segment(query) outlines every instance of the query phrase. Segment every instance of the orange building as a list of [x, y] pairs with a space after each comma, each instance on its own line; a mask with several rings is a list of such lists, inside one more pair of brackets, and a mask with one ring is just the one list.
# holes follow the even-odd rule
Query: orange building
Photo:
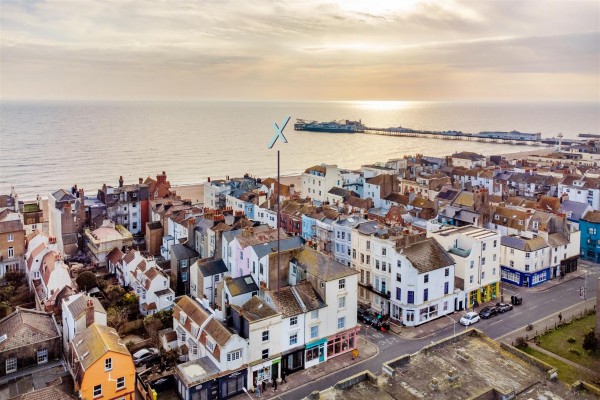
[[131, 355], [121, 340], [115, 329], [97, 324], [91, 324], [88, 328], [76, 335], [71, 343], [72, 350], [72, 357], [71, 364], [75, 381], [75, 390], [79, 395], [80, 399], [87, 400], [101, 399], [106, 400], [133, 400], [135, 396], [135, 369]]

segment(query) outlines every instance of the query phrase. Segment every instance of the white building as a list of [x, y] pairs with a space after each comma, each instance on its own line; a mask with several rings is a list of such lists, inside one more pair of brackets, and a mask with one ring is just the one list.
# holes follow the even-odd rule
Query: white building
[[474, 307], [475, 303], [480, 304], [500, 297], [500, 250], [501, 234], [497, 231], [472, 226], [456, 227], [446, 226], [434, 232], [428, 232], [428, 237], [434, 238], [450, 255], [453, 259], [455, 264], [456, 287], [462, 291], [457, 297], [454, 307], [457, 311]]
[[62, 313], [63, 345], [64, 351], [68, 356], [70, 349], [70, 344], [76, 334], [84, 331], [89, 326], [94, 323], [105, 326], [107, 326], [107, 313], [97, 298], [88, 296], [83, 293], [77, 293], [62, 300]]
[[347, 218], [341, 218], [334, 222], [333, 227], [333, 253], [334, 259], [344, 265], [351, 266], [352, 235], [352, 229], [360, 223], [367, 221], [355, 216], [350, 216]]
[[332, 187], [342, 187], [343, 180], [340, 169], [335, 165], [323, 165], [314, 166], [307, 169], [302, 174], [302, 189], [301, 193], [303, 198], [309, 197], [314, 200], [320, 202], [326, 202], [327, 194]]
[[139, 263], [131, 275], [131, 288], [135, 291], [139, 301], [139, 310], [142, 315], [150, 315], [163, 310], [167, 310], [172, 308], [175, 295], [174, 291], [170, 287], [170, 277], [165, 273], [151, 260], [148, 261]]
[[407, 326], [416, 326], [442, 316], [454, 312], [455, 295], [454, 290], [454, 260], [433, 237], [415, 242], [411, 240], [403, 244], [393, 252], [394, 256], [391, 275], [393, 276], [391, 287], [391, 317]]
[[589, 204], [592, 208], [596, 210], [600, 209], [600, 179], [586, 176], [566, 175], [558, 186], [558, 198], [564, 195], [568, 196], [568, 200], [585, 203]]
[[541, 237], [531, 238], [515, 235], [502, 236], [501, 241], [501, 254], [500, 254], [502, 269], [502, 280], [519, 286], [533, 287], [552, 278], [552, 272], [550, 266], [550, 248], [545, 239]]

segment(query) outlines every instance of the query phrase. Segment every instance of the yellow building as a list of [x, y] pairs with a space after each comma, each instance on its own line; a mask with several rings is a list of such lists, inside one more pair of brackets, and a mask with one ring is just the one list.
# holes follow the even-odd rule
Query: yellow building
[[73, 350], [71, 364], [75, 381], [75, 390], [79, 395], [80, 399], [87, 400], [101, 399], [106, 400], [133, 400], [135, 396], [135, 369], [131, 355], [121, 340], [115, 329], [93, 323], [86, 330], [76, 335], [71, 343]]

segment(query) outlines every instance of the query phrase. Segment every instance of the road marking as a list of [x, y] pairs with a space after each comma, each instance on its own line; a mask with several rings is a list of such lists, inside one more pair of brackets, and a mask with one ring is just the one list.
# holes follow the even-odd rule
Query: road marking
[[512, 316], [516, 316], [522, 314], [522, 312], [515, 312], [517, 313], [513, 313]]
[[534, 306], [527, 309], [528, 310], [532, 310], [538, 307], [539, 306]]
[[504, 321], [503, 320], [499, 320], [497, 321], [489, 324], [492, 325], [499, 323]]

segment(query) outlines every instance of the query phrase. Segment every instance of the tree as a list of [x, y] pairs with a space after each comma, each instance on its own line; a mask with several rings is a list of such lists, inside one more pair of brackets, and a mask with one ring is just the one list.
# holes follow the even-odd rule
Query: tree
[[76, 278], [76, 282], [80, 290], [86, 290], [86, 291], [97, 286], [97, 280], [95, 274], [89, 271], [84, 271]]
[[152, 341], [155, 345], [155, 346], [159, 347], [158, 331], [162, 329], [163, 325], [162, 321], [154, 316], [150, 315], [144, 318], [144, 327], [147, 333]]
[[116, 332], [120, 332], [120, 331], [128, 320], [128, 312], [127, 308], [110, 307], [107, 312], [107, 320], [108, 326], [112, 327], [118, 331]]
[[105, 294], [108, 300], [112, 306], [116, 305], [122, 298], [124, 296], [125, 292], [125, 291], [121, 286], [117, 285], [111, 285], [105, 290]]
[[584, 339], [582, 345], [583, 349], [588, 350], [590, 350], [594, 352], [598, 350], [599, 344], [598, 339], [595, 335], [595, 333], [593, 329], [586, 334], [585, 333]]

